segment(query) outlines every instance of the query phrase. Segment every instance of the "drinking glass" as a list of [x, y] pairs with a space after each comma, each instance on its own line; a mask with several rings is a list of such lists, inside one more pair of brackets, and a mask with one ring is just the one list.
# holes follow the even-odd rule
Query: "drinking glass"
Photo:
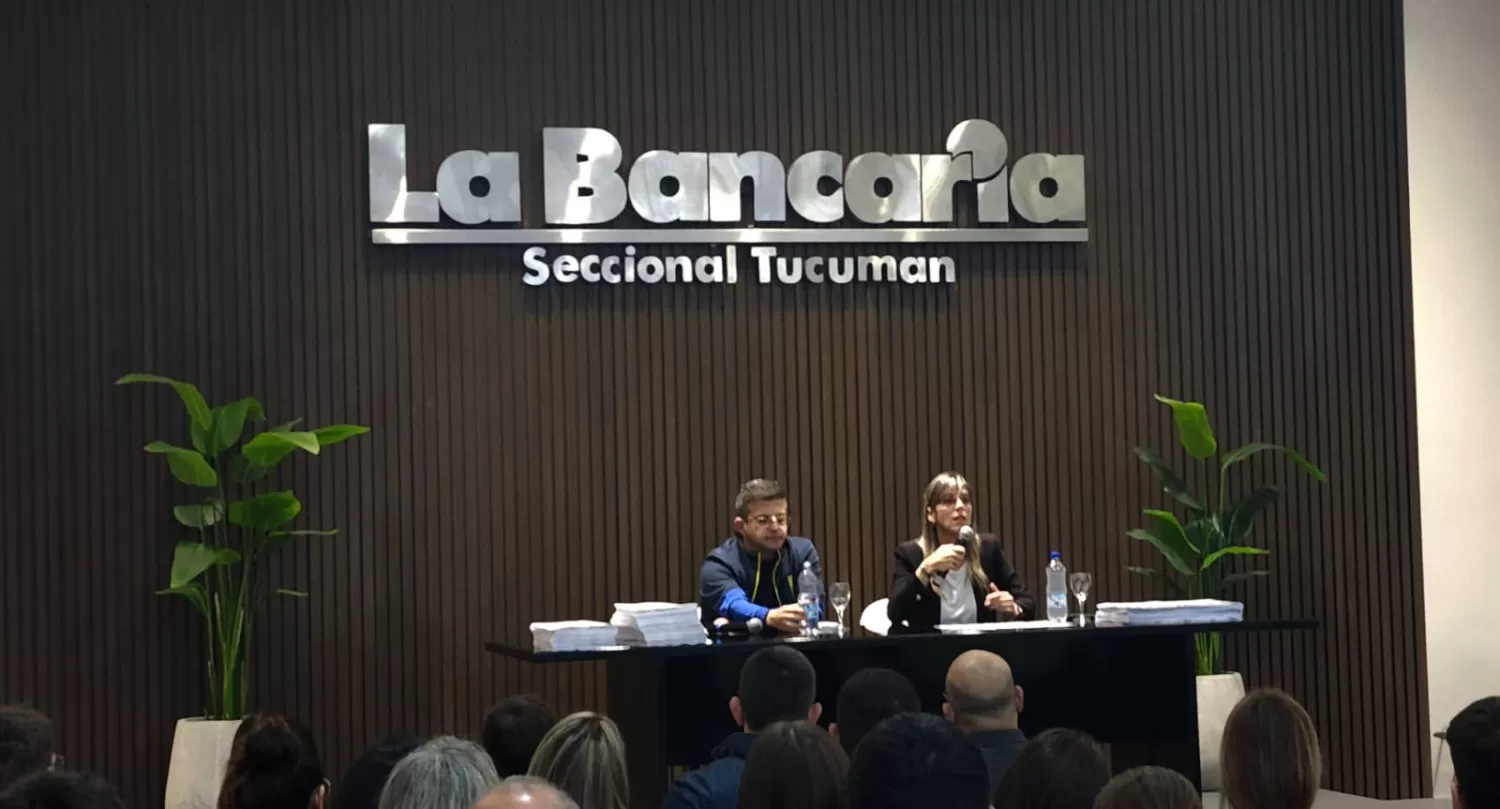
[[848, 582], [838, 582], [831, 585], [829, 592], [830, 601], [836, 611], [840, 636], [844, 634], [844, 613], [851, 600], [851, 590]]
[[1069, 579], [1070, 587], [1079, 604], [1080, 617], [1079, 622], [1080, 626], [1086, 625], [1087, 619], [1085, 606], [1092, 581], [1091, 573], [1083, 572], [1071, 573]]

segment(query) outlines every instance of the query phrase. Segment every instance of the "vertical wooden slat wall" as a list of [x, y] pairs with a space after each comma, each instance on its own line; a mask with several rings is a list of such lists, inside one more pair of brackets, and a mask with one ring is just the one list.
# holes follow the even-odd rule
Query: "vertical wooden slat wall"
[[[741, 478], [776, 475], [791, 487], [797, 530], [817, 538], [831, 577], [853, 582], [857, 609], [885, 593], [890, 546], [916, 531], [921, 485], [943, 468], [966, 471], [978, 491], [982, 527], [1000, 532], [1026, 581], [1038, 583], [1048, 549], [1096, 576], [1095, 598], [1122, 600], [1158, 594], [1122, 568], [1154, 560], [1123, 533], [1164, 502], [1130, 449], [1143, 442], [1184, 463], [1157, 392], [1206, 401], [1225, 445], [1269, 439], [1302, 449], [1331, 475], [1321, 486], [1268, 458], [1245, 464], [1239, 481], [1281, 484], [1288, 494], [1256, 528], [1274, 574], [1243, 592], [1253, 618], [1319, 617], [1320, 632], [1234, 638], [1227, 659], [1253, 685], [1283, 686], [1309, 706], [1324, 739], [1328, 787], [1386, 798], [1426, 794], [1425, 689], [1404, 153], [1401, 7], [1395, 0], [1105, 0], [418, 1], [228, 3], [50, 0], [0, 6], [0, 353], [0, 700], [31, 700], [56, 718], [68, 763], [104, 771], [138, 807], [160, 801], [174, 719], [198, 712], [200, 627], [182, 602], [158, 599], [176, 536], [168, 508], [184, 495], [142, 445], [157, 438], [185, 441], [183, 416], [165, 392], [111, 387], [120, 374], [143, 369], [196, 380], [214, 401], [257, 394], [273, 418], [368, 423], [372, 435], [288, 466], [284, 478], [308, 502], [304, 525], [341, 527], [340, 537], [300, 543], [273, 565], [278, 584], [311, 590], [311, 599], [274, 603], [255, 645], [254, 704], [306, 718], [336, 771], [386, 731], [475, 733], [486, 706], [507, 693], [534, 689], [568, 710], [602, 705], [602, 670], [593, 664], [538, 670], [484, 654], [484, 640], [522, 638], [531, 619], [608, 616], [613, 600], [693, 599], [700, 555], [727, 531], [729, 503]], [[523, 151], [528, 219], [540, 223], [540, 128], [599, 125], [618, 135], [629, 157], [648, 149], [743, 151], [938, 152], [953, 123], [974, 116], [997, 122], [1016, 154], [1043, 151], [1087, 156], [1089, 244], [936, 247], [959, 264], [958, 285], [762, 286], [749, 276], [736, 286], [523, 286], [518, 249], [372, 247], [366, 221], [365, 124], [406, 122], [413, 183], [428, 187], [443, 156], [467, 148]], [[834, 248], [783, 248], [784, 255], [851, 254]]]

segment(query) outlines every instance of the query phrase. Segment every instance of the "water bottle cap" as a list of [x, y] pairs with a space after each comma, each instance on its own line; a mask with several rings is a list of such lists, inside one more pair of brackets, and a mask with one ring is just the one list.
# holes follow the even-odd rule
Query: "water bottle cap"
[[1056, 560], [1060, 560], [1061, 554], [1057, 551], [1050, 551], [1050, 558]]

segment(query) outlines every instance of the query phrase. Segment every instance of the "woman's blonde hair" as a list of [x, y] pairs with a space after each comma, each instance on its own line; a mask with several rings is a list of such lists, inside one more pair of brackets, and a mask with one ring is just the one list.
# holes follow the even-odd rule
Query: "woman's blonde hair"
[[1312, 806], [1320, 785], [1322, 760], [1317, 734], [1309, 715], [1296, 700], [1278, 689], [1262, 689], [1250, 693], [1237, 704], [1226, 721], [1220, 752], [1222, 805], [1239, 809], [1308, 809]]
[[[924, 558], [934, 552], [939, 546], [936, 525], [928, 519], [927, 513], [943, 502], [951, 502], [962, 494], [968, 497], [972, 505], [972, 494], [968, 483], [962, 475], [952, 470], [939, 474], [931, 480], [924, 491], [921, 535], [917, 538]], [[990, 582], [982, 567], [979, 551], [975, 546], [968, 555], [967, 564], [971, 580], [982, 590], [988, 589]]]
[[629, 791], [624, 743], [615, 723], [608, 718], [592, 712], [578, 712], [563, 718], [543, 737], [531, 761], [527, 774], [541, 778], [559, 788], [577, 802], [581, 809], [628, 809]]

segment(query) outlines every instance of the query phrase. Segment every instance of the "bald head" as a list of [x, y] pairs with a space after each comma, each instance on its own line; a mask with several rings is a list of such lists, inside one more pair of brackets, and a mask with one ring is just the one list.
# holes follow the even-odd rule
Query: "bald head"
[[1009, 664], [998, 655], [983, 650], [971, 650], [960, 655], [951, 665], [947, 673], [945, 685], [947, 704], [945, 711], [956, 725], [968, 732], [1017, 728], [1020, 705], [1020, 689], [1015, 685]]
[[514, 776], [508, 779], [476, 801], [474, 809], [579, 809], [576, 803], [567, 795], [543, 779], [530, 776]]

